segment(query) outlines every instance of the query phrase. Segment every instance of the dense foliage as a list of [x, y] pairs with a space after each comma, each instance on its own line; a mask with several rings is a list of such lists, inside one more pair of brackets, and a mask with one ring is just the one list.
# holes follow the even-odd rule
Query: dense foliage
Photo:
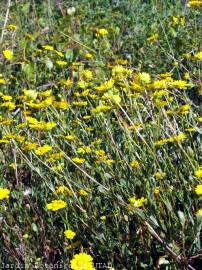
[[0, 230], [1, 234], [0, 263], [4, 268], [19, 265], [24, 269], [71, 269], [75, 270], [116, 269], [138, 270], [145, 269], [200, 269], [202, 252], [201, 230], [202, 216], [201, 105], [202, 98], [201, 65], [202, 56], [201, 45], [201, 13], [202, 1], [91, 0], [67, 1], [14, 0], [4, 1], [1, 6], [0, 65]]

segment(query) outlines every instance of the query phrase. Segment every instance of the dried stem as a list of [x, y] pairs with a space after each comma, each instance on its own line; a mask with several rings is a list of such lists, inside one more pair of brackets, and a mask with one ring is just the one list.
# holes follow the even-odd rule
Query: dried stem
[[6, 13], [4, 23], [1, 34], [0, 43], [2, 43], [4, 35], [4, 34], [6, 27], [9, 15], [10, 8], [11, 4], [11, 0], [8, 0]]

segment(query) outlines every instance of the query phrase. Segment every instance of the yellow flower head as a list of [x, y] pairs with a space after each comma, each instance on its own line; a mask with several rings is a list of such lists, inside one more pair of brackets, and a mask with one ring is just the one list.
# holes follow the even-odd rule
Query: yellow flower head
[[54, 47], [49, 45], [43, 45], [43, 47], [42, 45], [43, 49], [50, 51], [54, 51]]
[[133, 160], [130, 164], [131, 167], [134, 168], [139, 168], [140, 166], [139, 162], [137, 160]]
[[93, 264], [93, 258], [89, 255], [85, 253], [81, 252], [83, 253], [81, 253], [74, 255], [73, 259], [70, 262], [70, 266], [72, 270], [95, 270], [95, 268]]
[[38, 147], [35, 151], [36, 155], [40, 155], [39, 156], [43, 155], [52, 150], [52, 147], [46, 144], [47, 145], [41, 146], [43, 147]]
[[198, 195], [202, 195], [202, 184], [198, 184], [200, 185], [197, 185], [195, 189], [195, 193]]
[[197, 60], [202, 60], [202, 51], [200, 51], [194, 55], [194, 59]]
[[61, 57], [64, 57], [64, 54], [62, 52], [55, 50], [55, 53]]
[[8, 49], [4, 50], [3, 53], [4, 57], [8, 60], [12, 60], [13, 58], [13, 51], [12, 51]]
[[98, 107], [92, 109], [91, 112], [94, 113], [100, 113], [109, 111], [111, 108], [111, 106], [104, 105], [101, 105], [97, 106]]
[[87, 192], [85, 191], [87, 190], [81, 189], [80, 188], [79, 193], [81, 196], [88, 196], [89, 193]]
[[56, 61], [57, 64], [61, 66], [67, 65], [69, 63], [66, 61]]
[[191, 8], [192, 7], [198, 7], [202, 6], [202, 1], [200, 0], [193, 0], [192, 2], [192, 0], [188, 2], [187, 6]]
[[9, 24], [8, 27], [9, 30], [12, 31], [17, 30], [17, 26], [13, 24]]
[[202, 178], [202, 169], [198, 169], [200, 170], [196, 170], [195, 173], [194, 173], [197, 178]]
[[76, 235], [77, 234], [73, 231], [69, 229], [67, 230], [66, 231], [65, 229], [64, 234], [67, 239], [73, 239]]
[[156, 187], [153, 189], [153, 193], [156, 195], [157, 195], [161, 192], [160, 191], [159, 187]]
[[130, 204], [129, 206], [130, 210], [132, 206], [132, 208], [137, 208], [142, 207], [147, 200], [143, 197], [142, 197], [138, 199], [137, 200], [135, 196], [128, 199], [128, 200]]
[[135, 74], [134, 78], [134, 82], [138, 84], [140, 83], [141, 84], [147, 84], [151, 82], [151, 77], [149, 73], [143, 72], [141, 73], [139, 73]]
[[87, 69], [83, 70], [81, 74], [83, 78], [84, 81], [91, 81], [93, 77], [93, 74], [91, 70], [90, 69]]
[[161, 172], [157, 172], [156, 171], [155, 176], [158, 180], [162, 180], [166, 175], [166, 173]]
[[202, 208], [198, 210], [197, 215], [202, 216]]
[[59, 195], [60, 194], [66, 194], [71, 196], [73, 193], [70, 189], [65, 186], [61, 186], [57, 187], [54, 193]]
[[2, 84], [3, 85], [7, 84], [6, 83], [5, 79], [0, 78], [0, 86]]
[[152, 42], [156, 41], [157, 39], [158, 41], [159, 36], [158, 32], [157, 34], [155, 34], [147, 38], [147, 41]]
[[108, 34], [108, 31], [106, 29], [102, 28], [101, 28], [97, 30], [97, 35], [100, 36], [104, 36]]
[[85, 161], [85, 159], [83, 158], [75, 157], [71, 159], [73, 160], [72, 161], [76, 163], [78, 165], [82, 165]]
[[10, 194], [10, 190], [6, 188], [0, 188], [0, 200], [7, 199], [9, 199]]
[[64, 208], [68, 205], [67, 204], [65, 201], [61, 200], [53, 200], [52, 202], [46, 205], [47, 209], [52, 211], [56, 211]]

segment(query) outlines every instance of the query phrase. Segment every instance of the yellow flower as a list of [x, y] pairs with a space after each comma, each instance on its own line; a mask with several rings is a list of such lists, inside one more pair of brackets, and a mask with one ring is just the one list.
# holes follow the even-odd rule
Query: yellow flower
[[194, 173], [197, 178], [202, 178], [202, 169], [198, 169], [200, 170], [196, 170], [195, 173]]
[[6, 81], [4, 79], [0, 78], [0, 86], [1, 84], [4, 85], [6, 84]]
[[99, 92], [104, 92], [112, 88], [114, 84], [115, 81], [112, 79], [109, 80], [105, 82], [99, 86], [95, 87], [96, 91]]
[[81, 253], [74, 255], [73, 259], [70, 262], [70, 266], [72, 270], [95, 270], [95, 268], [93, 264], [93, 258], [89, 255], [85, 253]]
[[85, 57], [89, 59], [93, 58], [93, 55], [91, 53], [87, 53], [86, 52]]
[[111, 108], [111, 106], [104, 105], [100, 105], [90, 111], [93, 113], [100, 113], [109, 111]]
[[187, 89], [190, 85], [190, 84], [183, 80], [174, 80], [171, 85], [173, 87], [183, 90]]
[[46, 50], [50, 51], [54, 51], [54, 47], [49, 45], [43, 45], [42, 48], [44, 48]]
[[64, 234], [67, 239], [71, 239], [72, 240], [76, 235], [77, 234], [73, 231], [69, 229], [67, 230], [66, 231], [65, 229]]
[[6, 108], [10, 111], [15, 109], [16, 107], [15, 103], [11, 102], [12, 101], [8, 101], [3, 103], [2, 102], [1, 107], [5, 107]]
[[8, 27], [8, 28], [10, 31], [17, 30], [17, 26], [13, 24], [9, 24]]
[[189, 110], [191, 106], [190, 104], [186, 104], [184, 105], [183, 105], [180, 107], [179, 108], [177, 111], [178, 114], [184, 115], [189, 113]]
[[157, 39], [158, 41], [159, 36], [158, 32], [157, 34], [155, 34], [147, 38], [147, 41], [152, 42], [156, 41]]
[[91, 153], [91, 148], [88, 146], [81, 146], [83, 147], [79, 147], [77, 150], [77, 153], [82, 154]]
[[124, 67], [121, 65], [118, 65], [114, 66], [112, 70], [112, 74], [113, 78], [118, 80], [121, 81], [122, 81], [128, 77], [131, 76], [131, 75], [133, 71], [130, 69], [128, 69]]
[[138, 84], [138, 83], [143, 84], [147, 84], [151, 82], [151, 77], [149, 73], [143, 72], [141, 73], [139, 73], [135, 74], [134, 78], [134, 82]]
[[24, 95], [28, 98], [34, 100], [37, 98], [38, 94], [39, 93], [35, 90], [31, 90], [23, 89]]
[[176, 25], [178, 25], [179, 19], [180, 18], [173, 16], [172, 18], [174, 27]]
[[88, 85], [88, 83], [82, 80], [81, 80], [77, 82], [78, 87], [83, 88], [81, 89], [85, 89]]
[[9, 199], [10, 194], [10, 190], [6, 188], [4, 189], [5, 188], [0, 188], [0, 200], [7, 199]]
[[155, 187], [153, 190], [153, 193], [156, 195], [158, 195], [160, 191], [159, 187]]
[[91, 81], [93, 77], [93, 74], [91, 70], [87, 69], [83, 70], [81, 74], [85, 82], [85, 79], [87, 81]]
[[58, 153], [54, 153], [50, 155], [49, 154], [48, 161], [54, 161], [58, 159], [59, 159], [64, 156], [64, 153], [62, 152], [56, 152]]
[[38, 147], [35, 151], [36, 155], [40, 155], [39, 156], [43, 155], [52, 150], [52, 147], [46, 144], [47, 145], [41, 146], [43, 147]]
[[104, 156], [105, 155], [105, 151], [101, 149], [100, 150], [96, 150], [95, 153], [99, 156]]
[[56, 61], [57, 64], [61, 66], [67, 65], [69, 63], [66, 61]]
[[58, 109], [62, 109], [65, 110], [69, 108], [70, 108], [70, 104], [69, 104], [64, 100], [60, 100], [62, 101], [57, 101], [53, 102], [53, 106]]
[[24, 149], [27, 150], [31, 150], [36, 148], [37, 147], [37, 143], [33, 142], [26, 141], [24, 145]]
[[156, 171], [155, 176], [158, 180], [162, 180], [166, 175], [166, 173], [162, 172], [157, 172]]
[[70, 141], [73, 141], [77, 139], [78, 138], [74, 135], [68, 135], [64, 137], [66, 139]]
[[102, 216], [99, 218], [103, 221], [106, 221], [106, 216]]
[[108, 165], [113, 165], [111, 164], [115, 163], [115, 161], [111, 159], [106, 159], [104, 162]]
[[39, 121], [36, 119], [32, 117], [26, 117], [26, 119], [28, 123], [30, 128], [37, 129], [46, 130], [50, 130], [56, 126], [56, 123], [55, 122], [51, 122]]
[[102, 28], [97, 30], [97, 34], [100, 36], [104, 36], [108, 34], [108, 31], [106, 29]]
[[197, 215], [202, 216], [202, 208], [198, 210]]
[[46, 205], [47, 209], [50, 210], [55, 211], [65, 208], [67, 205], [67, 203], [62, 200], [53, 200], [52, 202]]
[[72, 161], [78, 165], [82, 165], [85, 161], [85, 159], [83, 158], [76, 157], [72, 158]]
[[194, 55], [194, 59], [198, 60], [202, 60], [202, 51], [200, 51]]
[[183, 141], [187, 138], [186, 134], [182, 133], [181, 133], [177, 135], [170, 138], [169, 137], [169, 142], [178, 142]]
[[12, 100], [12, 96], [8, 95], [3, 95], [2, 93], [1, 98], [6, 101], [11, 101]]
[[147, 200], [143, 197], [142, 197], [138, 199], [137, 200], [135, 196], [128, 199], [128, 200], [130, 204], [129, 206], [130, 210], [132, 205], [133, 208], [137, 208], [142, 207]]
[[81, 107], [86, 106], [88, 105], [87, 101], [74, 101], [71, 103], [75, 106]]
[[202, 6], [202, 1], [200, 0], [192, 0], [194, 1], [189, 1], [187, 5], [189, 7], [198, 7]]
[[72, 194], [73, 196], [73, 193], [70, 189], [63, 185], [64, 186], [61, 186], [57, 187], [54, 193], [59, 195], [60, 194], [66, 194], [71, 196]]
[[202, 195], [202, 184], [198, 184], [200, 185], [197, 185], [195, 189], [195, 193], [198, 195]]
[[80, 189], [79, 192], [80, 195], [83, 196], [88, 196], [88, 191], [87, 193], [84, 189]]
[[118, 104], [120, 104], [121, 100], [121, 99], [120, 95], [111, 93], [107, 92], [109, 93], [104, 94], [102, 98], [104, 99], [108, 99], [109, 100], [113, 103]]
[[130, 164], [131, 167], [134, 168], [139, 168], [140, 166], [139, 162], [137, 160], [133, 160]]
[[92, 116], [90, 115], [86, 115], [82, 117], [84, 120], [88, 120], [92, 118]]
[[152, 83], [151, 88], [154, 89], [166, 89], [168, 87], [169, 81], [165, 79], [161, 79], [163, 80], [156, 80]]
[[72, 86], [72, 81], [69, 79], [66, 80], [62, 79], [60, 81], [61, 85], [62, 84], [69, 88]]
[[12, 60], [13, 58], [13, 51], [12, 51], [8, 49], [4, 50], [3, 53], [4, 57], [8, 60]]
[[55, 50], [55, 53], [61, 57], [64, 57], [64, 54], [62, 52]]

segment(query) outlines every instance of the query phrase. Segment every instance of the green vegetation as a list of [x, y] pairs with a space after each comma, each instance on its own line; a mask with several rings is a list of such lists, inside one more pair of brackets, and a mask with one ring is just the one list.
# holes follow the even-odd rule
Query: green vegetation
[[201, 269], [202, 245], [201, 237], [202, 215], [202, 199], [201, 110], [202, 94], [201, 71], [201, 13], [202, 1], [122, 0], [88, 0], [71, 1], [10, 0], [2, 1], [0, 17], [1, 26], [0, 41], [0, 228], [1, 235], [0, 256], [0, 267], [7, 269], [5, 265], [21, 265], [22, 269], [71, 269], [75, 270], [116, 269], [126, 270], [157, 269], [173, 270], [186, 269]]

